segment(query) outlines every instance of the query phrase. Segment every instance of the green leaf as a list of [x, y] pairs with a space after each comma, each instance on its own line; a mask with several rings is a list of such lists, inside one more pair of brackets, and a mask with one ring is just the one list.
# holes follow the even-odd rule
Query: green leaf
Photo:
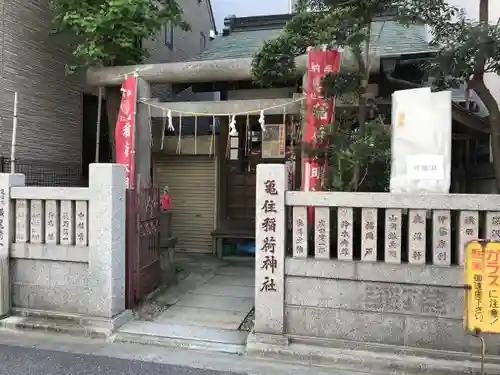
[[86, 68], [94, 66], [104, 66], [125, 65], [141, 63], [148, 55], [148, 50], [140, 42], [157, 36], [164, 26], [171, 21], [173, 26], [187, 31], [191, 27], [184, 21], [182, 10], [175, 0], [82, 0], [78, 1], [70, 0], [52, 0], [51, 4], [54, 14], [52, 35], [63, 34], [71, 36], [75, 42], [73, 46], [73, 54], [76, 63], [72, 65], [73, 70]]

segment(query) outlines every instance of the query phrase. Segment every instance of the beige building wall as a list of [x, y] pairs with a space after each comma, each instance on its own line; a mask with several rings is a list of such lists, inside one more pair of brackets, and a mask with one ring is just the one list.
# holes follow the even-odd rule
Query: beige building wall
[[[155, 63], [185, 61], [192, 60], [209, 46], [210, 42], [210, 30], [215, 30], [215, 26], [210, 3], [210, 0], [177, 0], [184, 13], [184, 18], [191, 26], [191, 31], [184, 31], [178, 28], [173, 28], [169, 25], [165, 25], [159, 32], [154, 40], [150, 40], [145, 42], [150, 53], [150, 57], [147, 62]], [[169, 85], [153, 85], [152, 90], [153, 96], [158, 98], [162, 101], [173, 99], [171, 89]]]

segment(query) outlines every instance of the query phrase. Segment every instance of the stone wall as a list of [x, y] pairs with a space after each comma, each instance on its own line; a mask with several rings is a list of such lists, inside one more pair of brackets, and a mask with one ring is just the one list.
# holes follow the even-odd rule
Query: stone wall
[[[415, 350], [429, 352], [439, 350], [467, 353], [480, 351], [480, 341], [464, 330], [465, 279], [464, 275], [465, 249], [469, 241], [482, 237], [498, 241], [500, 220], [500, 195], [434, 194], [417, 195], [381, 193], [309, 192], [288, 192], [285, 165], [262, 164], [257, 167], [256, 216], [256, 242], [255, 347], [265, 352], [266, 348], [258, 345], [288, 346], [291, 341], [355, 347], [369, 345], [386, 350]], [[496, 296], [480, 301], [483, 316], [493, 319], [496, 315]], [[500, 338], [486, 334], [485, 339], [490, 352], [494, 353], [500, 349]], [[489, 273], [500, 274], [492, 259], [488, 266]], [[308, 206], [314, 213], [314, 217], [308, 215]], [[473, 270], [474, 275], [487, 270]]]
[[88, 279], [88, 262], [71, 262], [64, 259], [53, 261], [46, 256], [40, 257], [43, 259], [34, 259], [33, 254], [20, 255], [14, 254], [12, 257], [10, 270], [12, 277], [12, 303], [14, 308], [23, 308], [71, 313], [87, 314], [89, 300], [87, 291]]
[[[380, 263], [349, 263], [334, 260], [322, 261], [311, 259], [306, 260], [286, 258], [284, 326], [286, 334], [323, 339], [334, 339], [422, 348], [465, 352], [478, 351], [478, 340], [465, 332], [463, 326], [464, 304], [463, 270], [459, 268], [445, 268], [433, 266], [397, 266]], [[500, 340], [491, 337], [489, 348], [495, 351], [500, 349]]]
[[24, 174], [0, 174], [0, 189], [4, 202], [0, 219], [5, 224], [1, 233], [0, 254], [5, 254], [9, 272], [1, 275], [0, 284], [3, 291], [1, 306], [3, 315], [10, 313], [10, 306], [16, 311], [40, 311], [57, 314], [79, 314], [83, 316], [111, 319], [125, 311], [125, 180], [124, 167], [116, 164], [91, 164], [89, 188], [24, 187]]

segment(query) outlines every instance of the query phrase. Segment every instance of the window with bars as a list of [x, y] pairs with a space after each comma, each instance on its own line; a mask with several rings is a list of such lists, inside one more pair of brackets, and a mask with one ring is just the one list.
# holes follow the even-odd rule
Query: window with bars
[[200, 32], [200, 53], [202, 53], [206, 48], [206, 42], [207, 44], [206, 35], [202, 32]]
[[164, 43], [171, 51], [173, 48], [173, 34], [174, 28], [172, 23], [170, 22], [169, 22], [165, 25], [164, 26]]

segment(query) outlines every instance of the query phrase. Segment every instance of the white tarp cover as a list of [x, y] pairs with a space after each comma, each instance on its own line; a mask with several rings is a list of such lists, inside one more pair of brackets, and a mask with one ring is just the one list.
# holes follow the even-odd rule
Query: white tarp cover
[[392, 156], [390, 184], [390, 192], [395, 193], [449, 193], [451, 176], [451, 140], [452, 136], [451, 101], [451, 91], [432, 93], [429, 87], [409, 90], [396, 91], [392, 96], [392, 131], [391, 152]]

